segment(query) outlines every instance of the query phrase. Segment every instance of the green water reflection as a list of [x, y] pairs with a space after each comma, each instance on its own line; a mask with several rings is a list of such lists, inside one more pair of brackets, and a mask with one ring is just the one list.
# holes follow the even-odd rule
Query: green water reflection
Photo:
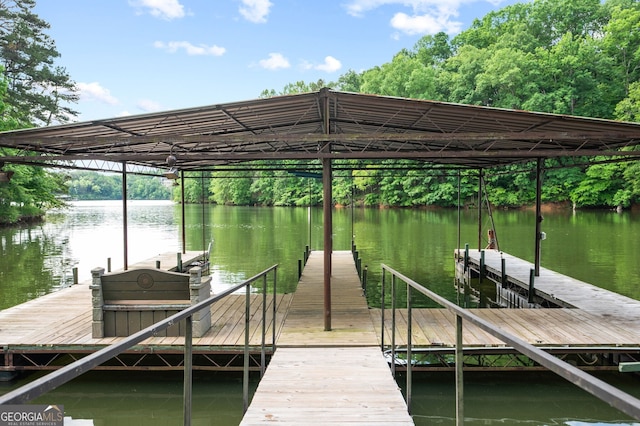
[[[35, 404], [50, 404], [63, 405], [65, 410], [65, 426], [103, 425], [124, 426], [145, 426], [178, 425], [183, 424], [183, 385], [181, 372], [90, 372], [32, 401]], [[192, 407], [192, 425], [236, 425], [241, 422], [243, 406], [242, 374], [194, 372]], [[258, 378], [252, 378], [250, 385], [250, 394], [254, 393]], [[21, 381], [10, 386], [0, 386], [0, 390], [6, 391], [25, 382]]]

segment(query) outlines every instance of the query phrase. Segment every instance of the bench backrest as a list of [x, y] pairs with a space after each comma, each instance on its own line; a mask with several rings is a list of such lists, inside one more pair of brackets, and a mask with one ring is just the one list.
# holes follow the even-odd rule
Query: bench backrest
[[189, 274], [171, 272], [155, 269], [135, 269], [122, 272], [104, 274], [101, 278], [101, 282], [103, 297], [104, 301], [118, 300], [190, 300]]

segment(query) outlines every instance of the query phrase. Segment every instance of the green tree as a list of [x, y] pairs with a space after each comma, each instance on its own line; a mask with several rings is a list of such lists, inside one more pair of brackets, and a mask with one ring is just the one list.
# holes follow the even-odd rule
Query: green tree
[[640, 82], [633, 82], [629, 87], [629, 92], [627, 96], [616, 105], [615, 112], [615, 117], [620, 120], [636, 122], [640, 121]]
[[209, 187], [212, 200], [218, 204], [243, 205], [247, 205], [252, 204], [251, 189], [252, 179], [247, 176], [247, 172], [213, 172]]
[[606, 118], [611, 118], [615, 103], [610, 94], [616, 93], [615, 82], [611, 81], [611, 71], [612, 62], [610, 58], [600, 54], [597, 44], [592, 40], [574, 37], [571, 33], [567, 33], [550, 49], [538, 49], [536, 53], [539, 70], [536, 93], [523, 103], [524, 109], [554, 113]]
[[629, 94], [632, 82], [637, 81], [640, 76], [640, 5], [634, 2], [633, 7], [625, 8], [618, 6], [613, 7], [610, 20], [604, 27], [604, 36], [602, 39], [602, 44], [603, 52], [613, 59], [618, 76], [622, 79], [625, 97]]
[[450, 43], [449, 37], [445, 32], [440, 32], [434, 35], [427, 35], [421, 38], [414, 46], [414, 51], [416, 54], [416, 58], [424, 65], [434, 67], [441, 64], [453, 55], [453, 49]]
[[337, 90], [357, 93], [361, 92], [361, 76], [362, 75], [350, 69], [344, 74], [339, 77], [338, 81], [335, 86], [336, 91]]
[[629, 207], [631, 200], [631, 192], [626, 186], [624, 180], [624, 172], [625, 166], [621, 163], [606, 163], [593, 165], [588, 168], [585, 173], [585, 178], [571, 192], [571, 200], [579, 207], [618, 207], [616, 206]]
[[32, 125], [45, 125], [67, 122], [78, 113], [67, 105], [78, 100], [77, 90], [65, 68], [56, 65], [55, 60], [60, 57], [53, 40], [45, 33], [50, 25], [31, 11], [35, 6], [35, 0], [5, 0], [0, 3], [0, 62], [3, 66], [8, 85], [6, 102], [8, 107], [3, 114], [20, 123], [23, 128]]

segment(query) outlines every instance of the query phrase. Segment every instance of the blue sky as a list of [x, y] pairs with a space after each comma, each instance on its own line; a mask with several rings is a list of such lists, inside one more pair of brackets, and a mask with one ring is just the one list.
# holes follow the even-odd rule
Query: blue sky
[[517, 1], [510, 0], [177, 0], [40, 0], [33, 11], [52, 26], [47, 33], [55, 42], [61, 57], [57, 64], [64, 67], [80, 89], [80, 101], [73, 106], [80, 114], [76, 121], [83, 121], [254, 99], [265, 89], [280, 91], [290, 82], [335, 81], [350, 69], [359, 72], [390, 61], [402, 48], [411, 49], [422, 36], [443, 31], [452, 36], [469, 27], [473, 19]]

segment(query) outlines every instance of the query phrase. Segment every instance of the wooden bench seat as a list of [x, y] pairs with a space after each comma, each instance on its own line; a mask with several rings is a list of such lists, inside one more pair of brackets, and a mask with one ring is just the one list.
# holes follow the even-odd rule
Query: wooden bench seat
[[[211, 289], [211, 277], [202, 277], [200, 268], [194, 267], [187, 273], [179, 273], [154, 269], [137, 269], [121, 272], [105, 274], [103, 267], [92, 270], [93, 281], [91, 285], [93, 310], [92, 337], [97, 338], [119, 336], [128, 336], [149, 326], [209, 297]], [[204, 309], [193, 315], [193, 337], [201, 337], [210, 328], [211, 322], [210, 309]], [[180, 336], [185, 334], [183, 321], [173, 325], [157, 335], [166, 336]]]

